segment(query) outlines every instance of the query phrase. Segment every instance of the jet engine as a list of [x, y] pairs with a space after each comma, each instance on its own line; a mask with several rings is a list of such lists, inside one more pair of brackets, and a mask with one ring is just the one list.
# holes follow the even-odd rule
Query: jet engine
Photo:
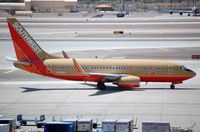
[[114, 84], [118, 85], [118, 87], [133, 88], [141, 86], [140, 85], [140, 78], [136, 76], [125, 76], [127, 77], [122, 77]]

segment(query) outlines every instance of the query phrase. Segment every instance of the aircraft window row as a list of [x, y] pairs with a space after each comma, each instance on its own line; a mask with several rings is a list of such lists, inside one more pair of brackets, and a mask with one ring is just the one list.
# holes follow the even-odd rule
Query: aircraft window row
[[76, 68], [73, 66], [57, 66], [56, 69], [59, 70], [71, 70]]
[[[85, 70], [129, 70], [132, 68], [128, 67], [105, 67], [101, 66], [103, 67], [99, 66], [83, 66], [81, 67]], [[71, 70], [76, 68], [73, 66], [57, 66], [57, 68], [56, 66], [57, 70]]]
[[51, 66], [49, 65], [47, 65], [47, 70], [50, 70], [51, 68]]
[[165, 67], [159, 67], [155, 68], [157, 67], [152, 68], [146, 67], [139, 67], [134, 69], [139, 70], [164, 70], [162, 71], [167, 70], [169, 69]]
[[[158, 68], [160, 67], [157, 68], [153, 67], [155, 68], [141, 67], [131, 67], [133, 68], [129, 67], [110, 67], [96, 66], [83, 66], [81, 67], [85, 70], [168, 70], [168, 68], [164, 67], [162, 67]], [[73, 66], [57, 66], [57, 70], [71, 70], [76, 68]]]
[[105, 67], [101, 66], [103, 67], [99, 66], [83, 66], [82, 68], [85, 70], [89, 69], [100, 70], [128, 70], [131, 68], [127, 67]]

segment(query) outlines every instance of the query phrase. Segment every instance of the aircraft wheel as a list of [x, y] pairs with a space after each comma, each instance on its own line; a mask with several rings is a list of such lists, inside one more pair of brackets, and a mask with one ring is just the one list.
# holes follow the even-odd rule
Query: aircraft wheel
[[175, 89], [175, 85], [173, 84], [171, 84], [170, 87], [171, 89]]
[[106, 89], [106, 87], [104, 83], [102, 82], [98, 82], [97, 85], [97, 89], [104, 90]]
[[37, 128], [42, 128], [42, 125], [41, 124], [37, 124]]
[[27, 126], [25, 125], [27, 125], [27, 121], [21, 121], [21, 125]]

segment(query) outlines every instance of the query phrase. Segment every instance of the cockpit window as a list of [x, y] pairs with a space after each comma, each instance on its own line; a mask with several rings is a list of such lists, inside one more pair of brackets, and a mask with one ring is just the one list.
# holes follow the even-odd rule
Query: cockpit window
[[188, 69], [184, 66], [181, 66], [180, 68], [181, 70], [185, 70]]
[[191, 70], [184, 66], [181, 66], [180, 69], [186, 71], [191, 71]]

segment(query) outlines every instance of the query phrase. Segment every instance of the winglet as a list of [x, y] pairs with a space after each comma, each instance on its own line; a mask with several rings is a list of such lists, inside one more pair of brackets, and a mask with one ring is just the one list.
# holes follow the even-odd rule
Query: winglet
[[66, 53], [66, 52], [62, 50], [62, 55], [63, 53], [64, 58], [68, 59], [69, 57]]
[[77, 63], [76, 59], [72, 58], [74, 59], [72, 59], [75, 67], [78, 73], [83, 74], [87, 74], [79, 64]]

